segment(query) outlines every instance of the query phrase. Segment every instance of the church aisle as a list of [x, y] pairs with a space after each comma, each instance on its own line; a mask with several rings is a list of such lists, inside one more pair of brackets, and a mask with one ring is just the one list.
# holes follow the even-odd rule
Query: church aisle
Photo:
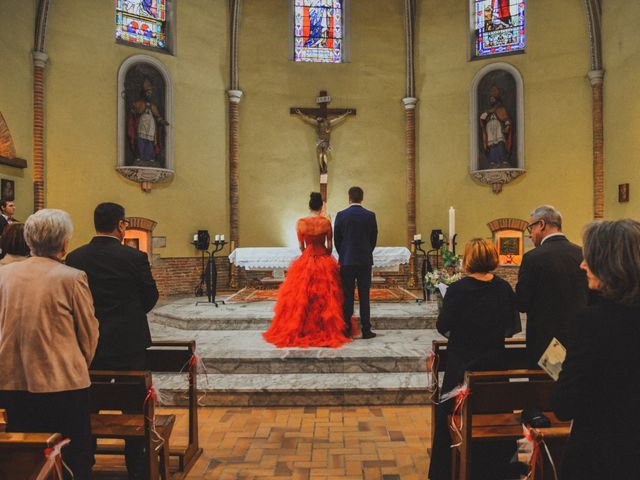
[[[428, 468], [427, 449], [430, 445], [430, 406], [412, 406], [408, 407], [307, 407], [285, 408], [200, 408], [200, 441], [204, 451], [186, 480], [292, 479], [307, 480], [333, 479], [402, 480], [425, 479]], [[185, 409], [160, 409], [176, 414], [178, 418], [172, 437], [174, 444], [186, 443], [187, 418]], [[101, 468], [116, 469], [114, 459], [97, 459]], [[118, 476], [101, 476], [97, 479], [122, 478]]]

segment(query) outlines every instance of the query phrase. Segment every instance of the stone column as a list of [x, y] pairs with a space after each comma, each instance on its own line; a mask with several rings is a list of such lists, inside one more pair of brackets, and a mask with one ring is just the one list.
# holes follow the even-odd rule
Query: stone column
[[38, 51], [32, 51], [34, 76], [33, 81], [33, 174], [34, 196], [34, 212], [44, 208], [45, 204], [45, 193], [44, 189], [45, 185], [44, 171], [44, 80], [45, 68], [48, 58], [46, 53]]
[[417, 284], [415, 262], [415, 253], [413, 245], [413, 239], [416, 232], [416, 156], [415, 133], [415, 122], [416, 106], [418, 99], [414, 97], [406, 97], [402, 100], [404, 105], [406, 122], [405, 127], [406, 152], [407, 164], [406, 186], [407, 196], [407, 244], [411, 246], [412, 256], [411, 260], [409, 264], [410, 272], [408, 282], [408, 288], [415, 288]]
[[593, 215], [594, 219], [602, 219], [604, 216], [604, 147], [603, 124], [603, 88], [604, 70], [590, 70], [588, 75], [592, 88], [592, 114], [593, 136]]
[[[243, 92], [240, 90], [228, 90], [229, 136], [229, 191], [230, 213], [230, 250], [233, 251], [239, 244], [239, 136], [239, 105]], [[237, 268], [233, 265], [231, 266], [230, 285], [231, 288], [237, 288], [238, 284], [237, 279]]]

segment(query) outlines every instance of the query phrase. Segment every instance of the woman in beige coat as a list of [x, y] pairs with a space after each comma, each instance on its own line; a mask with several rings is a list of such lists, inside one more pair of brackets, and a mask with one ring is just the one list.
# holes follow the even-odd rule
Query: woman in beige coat
[[24, 261], [13, 263], [0, 268], [0, 382], [0, 388], [7, 399], [7, 432], [58, 432], [72, 440], [62, 453], [77, 480], [90, 479], [93, 462], [93, 448], [91, 439], [88, 390], [90, 385], [88, 367], [93, 357], [98, 339], [98, 323], [94, 315], [93, 301], [85, 273], [62, 264], [72, 231], [72, 224], [68, 214], [62, 210], [44, 209], [30, 216], [25, 223], [24, 235], [32, 256]]

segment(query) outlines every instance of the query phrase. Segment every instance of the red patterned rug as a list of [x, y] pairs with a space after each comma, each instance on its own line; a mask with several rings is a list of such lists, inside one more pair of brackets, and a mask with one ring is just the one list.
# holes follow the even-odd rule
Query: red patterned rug
[[[278, 289], [258, 289], [247, 287], [242, 289], [225, 300], [226, 303], [244, 303], [266, 301], [275, 301], [277, 297]], [[372, 288], [370, 292], [371, 301], [376, 302], [387, 302], [392, 303], [413, 302], [418, 298], [410, 292], [400, 287], [392, 287], [390, 288]], [[358, 296], [356, 291], [356, 301]]]

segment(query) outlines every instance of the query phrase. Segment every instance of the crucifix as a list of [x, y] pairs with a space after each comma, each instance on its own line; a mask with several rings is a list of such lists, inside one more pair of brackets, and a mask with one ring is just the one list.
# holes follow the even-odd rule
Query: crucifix
[[327, 108], [328, 103], [331, 101], [331, 97], [323, 89], [316, 98], [316, 103], [320, 106], [317, 108], [303, 108], [291, 107], [290, 114], [298, 115], [301, 120], [315, 128], [317, 136], [316, 151], [320, 174], [320, 190], [324, 201], [326, 202], [327, 198], [328, 168], [328, 154], [331, 148], [330, 143], [330, 136], [332, 128], [343, 122], [349, 115], [356, 115], [356, 109], [349, 109]]

